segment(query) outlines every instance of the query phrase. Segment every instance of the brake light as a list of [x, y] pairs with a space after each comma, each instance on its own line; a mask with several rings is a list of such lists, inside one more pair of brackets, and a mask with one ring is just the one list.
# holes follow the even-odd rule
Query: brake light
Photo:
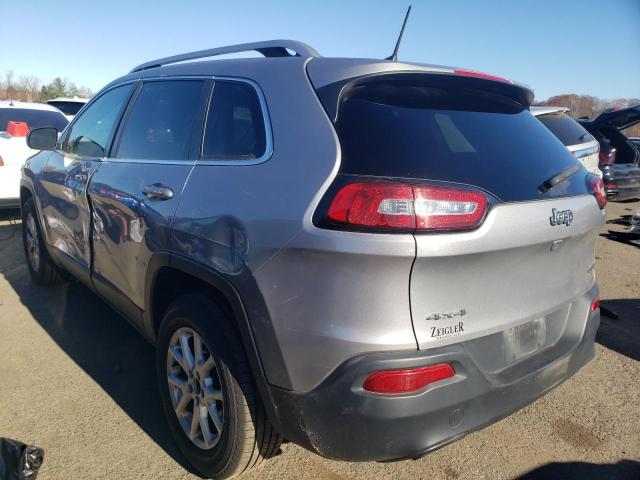
[[607, 197], [605, 187], [603, 181], [599, 176], [590, 174], [587, 178], [588, 185], [592, 191], [596, 199], [601, 210], [606, 206], [607, 202]]
[[617, 184], [614, 182], [607, 182], [603, 184], [606, 191], [617, 190]]
[[594, 312], [600, 308], [600, 303], [599, 296], [597, 296], [593, 301], [591, 305], [591, 312]]
[[616, 153], [616, 149], [614, 148], [610, 148], [612, 149], [608, 152], [600, 151], [599, 156], [599, 161], [601, 165], [614, 165], [615, 163]]
[[500, 77], [480, 72], [469, 70], [459, 69], [454, 70], [454, 74], [485, 79], [490, 80], [496, 81], [504, 83], [512, 83], [510, 80]]
[[481, 224], [488, 209], [488, 201], [487, 196], [479, 192], [446, 187], [399, 184], [387, 182], [351, 183], [339, 189], [330, 205], [327, 216], [330, 221], [360, 228], [377, 230], [418, 231], [463, 230], [475, 228]]
[[389, 394], [409, 393], [417, 391], [434, 382], [449, 378], [454, 376], [455, 372], [451, 365], [447, 364], [439, 364], [420, 368], [401, 370], [391, 370], [374, 372], [368, 376], [363, 385], [363, 389], [374, 393]]

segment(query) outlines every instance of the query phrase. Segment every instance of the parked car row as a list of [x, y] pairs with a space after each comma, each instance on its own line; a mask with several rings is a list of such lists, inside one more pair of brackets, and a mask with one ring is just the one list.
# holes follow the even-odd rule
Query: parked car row
[[638, 142], [626, 137], [622, 131], [627, 128], [640, 123], [640, 105], [605, 112], [590, 120], [578, 120], [580, 124], [592, 134], [598, 141], [600, 145], [600, 167], [603, 173], [603, 178], [608, 197], [613, 200], [628, 200], [640, 198], [640, 154]]
[[[584, 169], [578, 158], [594, 171], [595, 140], [562, 111], [540, 112], [544, 124], [531, 115], [532, 90], [509, 80], [469, 70], [385, 60], [324, 58], [308, 45], [292, 41], [269, 41], [194, 52], [148, 62], [104, 87], [64, 130], [43, 127], [29, 132], [28, 145], [42, 151], [26, 160], [20, 192], [25, 258], [33, 281], [46, 285], [66, 280], [65, 271], [101, 295], [156, 346], [156, 368], [162, 405], [175, 442], [195, 469], [205, 477], [226, 478], [242, 473], [277, 453], [283, 437], [327, 458], [355, 461], [396, 460], [421, 456], [516, 411], [563, 382], [593, 358], [600, 311], [593, 261], [596, 238], [605, 220], [606, 197], [601, 177]], [[266, 58], [202, 59], [255, 50]]]

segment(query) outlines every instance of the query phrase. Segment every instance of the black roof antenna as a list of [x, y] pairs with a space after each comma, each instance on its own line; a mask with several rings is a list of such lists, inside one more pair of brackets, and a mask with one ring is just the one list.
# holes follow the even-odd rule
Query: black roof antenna
[[387, 57], [386, 60], [397, 62], [397, 59], [398, 51], [403, 35], [408, 18], [411, 11], [411, 5], [410, 5], [405, 16], [403, 24], [393, 52], [391, 56]]

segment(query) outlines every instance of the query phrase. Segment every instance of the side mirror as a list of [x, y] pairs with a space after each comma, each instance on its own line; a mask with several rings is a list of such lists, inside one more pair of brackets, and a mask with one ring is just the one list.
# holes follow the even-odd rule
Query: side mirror
[[52, 127], [45, 127], [33, 129], [27, 134], [27, 144], [31, 149], [40, 150], [54, 150], [58, 139], [58, 133], [56, 128]]

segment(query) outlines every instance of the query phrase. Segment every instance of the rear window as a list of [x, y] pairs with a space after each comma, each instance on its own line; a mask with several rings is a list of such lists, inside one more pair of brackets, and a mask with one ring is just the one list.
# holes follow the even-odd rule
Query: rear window
[[590, 142], [594, 140], [593, 136], [577, 122], [569, 116], [563, 113], [542, 115], [537, 117], [565, 146], [571, 146]]
[[84, 102], [64, 101], [49, 101], [48, 104], [53, 106], [57, 108], [67, 115], [76, 115], [78, 112], [85, 104]]
[[424, 85], [414, 79], [409, 82], [389, 80], [357, 87], [349, 92], [340, 105], [336, 126], [342, 149], [341, 173], [420, 179], [468, 184], [484, 189], [504, 201], [518, 201], [586, 193], [585, 176], [579, 173], [546, 192], [539, 192], [538, 187], [551, 177], [574, 165], [578, 162], [529, 111], [516, 101], [503, 96], [482, 91]]
[[60, 133], [67, 126], [68, 120], [60, 113], [53, 111], [31, 109], [13, 108], [4, 108], [0, 110], [0, 131], [6, 131], [8, 122], [11, 121], [27, 123], [30, 129], [45, 127], [55, 127]]
[[208, 83], [198, 80], [171, 80], [169, 81], [151, 81], [143, 84], [132, 108], [122, 132], [116, 157], [128, 159], [167, 160], [183, 161], [192, 158], [191, 148], [197, 133], [201, 131], [201, 117], [204, 106], [204, 96], [208, 88]]

